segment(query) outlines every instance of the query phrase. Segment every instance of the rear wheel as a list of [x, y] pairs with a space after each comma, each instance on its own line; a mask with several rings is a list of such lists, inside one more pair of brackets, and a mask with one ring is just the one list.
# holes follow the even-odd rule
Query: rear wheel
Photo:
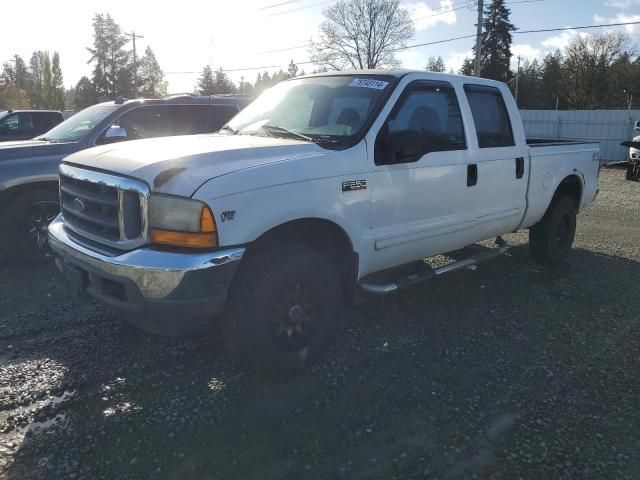
[[628, 162], [628, 164], [626, 172], [626, 180], [629, 180], [636, 181], [640, 180], [640, 160], [636, 160], [635, 162]]
[[48, 243], [48, 235], [47, 228], [49, 224], [59, 213], [59, 198], [57, 193], [51, 190], [34, 190], [22, 194], [11, 200], [6, 207], [5, 221], [6, 231], [6, 245], [8, 254], [21, 260], [33, 263], [42, 263], [52, 258]]
[[573, 199], [565, 195], [555, 199], [541, 221], [529, 229], [529, 243], [532, 254], [539, 262], [549, 264], [558, 264], [564, 261], [572, 246], [575, 235], [576, 225], [576, 204]]
[[340, 279], [337, 270], [329, 260], [314, 250], [300, 245], [268, 246], [244, 260], [231, 292], [229, 309], [222, 321], [223, 333], [232, 352], [240, 361], [254, 370], [275, 375], [290, 374], [303, 369], [312, 363], [321, 354], [336, 331], [342, 304]]

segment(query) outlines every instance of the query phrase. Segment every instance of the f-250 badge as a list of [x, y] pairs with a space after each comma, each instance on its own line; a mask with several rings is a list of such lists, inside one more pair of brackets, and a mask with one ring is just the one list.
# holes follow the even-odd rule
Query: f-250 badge
[[359, 190], [363, 190], [367, 188], [367, 181], [365, 180], [349, 180], [351, 181], [346, 181], [342, 182], [342, 191], [345, 192]]
[[221, 220], [222, 222], [229, 221], [233, 220], [235, 216], [236, 211], [235, 210], [232, 210], [228, 211], [223, 211], [221, 214]]

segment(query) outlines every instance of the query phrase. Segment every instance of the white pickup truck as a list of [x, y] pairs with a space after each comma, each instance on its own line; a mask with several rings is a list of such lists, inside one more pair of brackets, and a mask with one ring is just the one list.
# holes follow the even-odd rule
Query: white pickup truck
[[[370, 293], [386, 294], [440, 274], [464, 268], [508, 249], [500, 235], [528, 227], [532, 254], [545, 264], [563, 262], [574, 240], [577, 213], [595, 199], [598, 190], [599, 148], [597, 143], [527, 141], [515, 102], [505, 84], [482, 79], [417, 71], [383, 70], [318, 74], [286, 81], [265, 92], [217, 134], [136, 141], [86, 150], [67, 157], [60, 169], [61, 215], [49, 226], [50, 244], [73, 291], [85, 292], [152, 332], [181, 334], [203, 328], [218, 315], [223, 332], [240, 358], [259, 368], [293, 371], [305, 367], [318, 356], [336, 330], [342, 307], [350, 301], [358, 285]], [[436, 269], [425, 268], [420, 259], [457, 250], [495, 236], [497, 247]], [[370, 274], [412, 262], [423, 265], [407, 277], [384, 283], [372, 283]]]

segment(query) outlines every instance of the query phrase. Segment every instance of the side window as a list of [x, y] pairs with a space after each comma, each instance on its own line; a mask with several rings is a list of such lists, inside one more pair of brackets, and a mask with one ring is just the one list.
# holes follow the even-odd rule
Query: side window
[[33, 115], [29, 113], [23, 113], [18, 113], [18, 130], [25, 133], [34, 130], [34, 124]]
[[168, 105], [171, 135], [189, 135], [205, 133], [209, 132], [208, 125], [208, 105]]
[[148, 106], [138, 107], [124, 114], [111, 125], [100, 137], [96, 143], [101, 144], [113, 143], [118, 141], [133, 140], [157, 137], [169, 135], [169, 126], [167, 110], [166, 106], [152, 105]]
[[448, 84], [429, 84], [409, 86], [392, 111], [376, 139], [375, 156], [376, 164], [400, 163], [416, 161], [424, 155], [431, 152], [461, 150], [466, 148], [465, 138], [462, 118], [455, 90]]
[[0, 128], [4, 131], [8, 131], [17, 130], [19, 126], [19, 120], [18, 113], [14, 113], [6, 116], [0, 123]]
[[210, 118], [209, 131], [214, 132], [218, 130], [223, 126], [237, 114], [239, 110], [236, 106], [226, 105], [210, 105]]
[[515, 146], [513, 134], [508, 112], [501, 93], [497, 88], [477, 85], [466, 85], [464, 87], [471, 110], [476, 129], [479, 147], [484, 148]]

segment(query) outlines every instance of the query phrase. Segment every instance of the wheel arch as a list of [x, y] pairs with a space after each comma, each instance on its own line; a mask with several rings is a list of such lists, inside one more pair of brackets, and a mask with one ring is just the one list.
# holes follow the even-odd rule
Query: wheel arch
[[8, 202], [21, 195], [28, 192], [38, 190], [46, 190], [58, 193], [59, 184], [57, 180], [38, 180], [38, 181], [15, 184], [4, 190], [0, 191], [0, 211], [4, 209]]
[[306, 217], [285, 222], [268, 230], [262, 234], [248, 246], [247, 255], [257, 255], [264, 248], [274, 242], [291, 242], [301, 244], [313, 249], [334, 263], [343, 280], [347, 295], [345, 299], [351, 299], [354, 292], [357, 280], [359, 258], [350, 237], [342, 227], [333, 221], [327, 219], [315, 217]]
[[584, 188], [583, 179], [577, 170], [566, 176], [558, 185], [548, 208], [548, 211], [555, 201], [562, 196], [568, 196], [575, 201], [577, 210], [579, 210], [581, 205], [583, 192]]

